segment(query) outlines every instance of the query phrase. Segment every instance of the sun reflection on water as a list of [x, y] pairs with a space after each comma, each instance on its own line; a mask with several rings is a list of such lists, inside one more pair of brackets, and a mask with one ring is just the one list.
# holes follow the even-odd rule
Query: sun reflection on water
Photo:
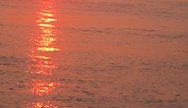
[[[41, 5], [42, 9], [37, 12], [37, 18], [36, 22], [37, 28], [37, 32], [32, 38], [32, 46], [31, 50], [29, 54], [31, 61], [28, 66], [28, 70], [27, 72], [35, 76], [31, 81], [29, 85], [31, 89], [29, 91], [33, 94], [40, 97], [41, 98], [48, 95], [52, 94], [53, 96], [53, 92], [57, 87], [63, 85], [53, 80], [53, 74], [58, 67], [56, 60], [57, 60], [56, 56], [55, 55], [60, 49], [58, 48], [56, 36], [57, 29], [56, 24], [57, 23], [56, 12], [53, 6], [54, 6], [54, 0], [44, 0], [46, 1], [41, 1]], [[27, 108], [57, 108], [57, 106], [52, 105], [51, 102], [46, 100], [46, 102], [34, 102]], [[38, 76], [43, 78], [37, 78]]]
[[32, 103], [31, 107], [27, 106], [27, 108], [58, 108], [58, 107], [54, 105], [49, 101], [47, 102], [43, 103], [45, 102], [36, 102]]
[[31, 108], [56, 108], [58, 107], [51, 105], [53, 104], [47, 104], [39, 102], [32, 105], [34, 106]]
[[36, 22], [38, 30], [38, 32], [36, 36], [32, 37], [33, 45], [32, 49], [31, 47], [31, 52], [29, 55], [32, 61], [32, 63], [27, 67], [31, 70], [29, 72], [33, 74], [48, 75], [52, 75], [53, 71], [53, 70], [57, 68], [57, 66], [54, 62], [54, 59], [57, 59], [50, 53], [54, 53], [59, 51], [61, 50], [57, 47], [56, 40], [56, 34], [57, 30], [56, 27], [57, 19], [55, 14], [56, 12], [53, 6], [54, 5], [54, 1], [53, 0], [49, 0], [47, 1], [42, 1], [41, 3], [42, 9], [37, 12], [37, 18]]
[[31, 71], [29, 72], [33, 74], [46, 75], [44, 76], [52, 75], [54, 70], [54, 69], [59, 68], [55, 65], [57, 64], [54, 64], [52, 57], [48, 56], [41, 55], [37, 55], [33, 54], [34, 55], [30, 55], [32, 62], [28, 67], [28, 69]]
[[33, 94], [40, 95], [38, 96], [49, 95], [53, 90], [54, 92], [54, 89], [58, 86], [60, 86], [60, 83], [48, 81], [38, 80], [33, 80], [32, 82], [32, 86], [33, 86], [32, 90], [31, 90]]
[[54, 9], [52, 12], [52, 10], [48, 11], [44, 10], [40, 10], [42, 11], [38, 13], [39, 17], [38, 21], [37, 19], [37, 24], [39, 28], [41, 33], [40, 38], [41, 36], [40, 40], [37, 40], [37, 42], [39, 46], [37, 49], [37, 50], [42, 51], [59, 51], [60, 49], [54, 46], [54, 42], [56, 41], [55, 36], [54, 38], [56, 31], [56, 25], [54, 24], [57, 20], [54, 15], [54, 11], [55, 13]]

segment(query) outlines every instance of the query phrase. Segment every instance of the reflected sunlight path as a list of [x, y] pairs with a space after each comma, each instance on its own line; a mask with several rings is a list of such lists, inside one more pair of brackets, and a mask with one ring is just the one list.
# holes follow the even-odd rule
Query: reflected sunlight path
[[[29, 57], [31, 58], [31, 62], [28, 66], [28, 73], [29, 73], [36, 76], [44, 76], [41, 78], [36, 78], [31, 80], [31, 85], [30, 83], [31, 89], [28, 91], [30, 91], [35, 95], [39, 96], [40, 98], [43, 96], [50, 95], [57, 87], [61, 85], [61, 84], [55, 81], [51, 81], [50, 76], [52, 77], [55, 69], [59, 67], [57, 65], [54, 60], [58, 59], [53, 55], [59, 51], [60, 51], [56, 43], [56, 34], [57, 30], [56, 29], [56, 25], [57, 19], [55, 15], [56, 12], [53, 6], [54, 6], [54, 1], [52, 0], [48, 0], [50, 1], [41, 1], [41, 5], [42, 9], [39, 11], [37, 13], [38, 18], [36, 22], [38, 30], [36, 34], [32, 37], [32, 42], [33, 42], [31, 50]], [[44, 102], [36, 101], [37, 99], [32, 103], [33, 104], [28, 106], [28, 108], [56, 108], [58, 107], [51, 104], [53, 102], [48, 101]]]

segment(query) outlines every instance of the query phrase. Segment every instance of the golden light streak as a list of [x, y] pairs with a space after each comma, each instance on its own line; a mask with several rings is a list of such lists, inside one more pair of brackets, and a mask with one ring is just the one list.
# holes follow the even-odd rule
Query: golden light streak
[[37, 21], [39, 29], [40, 27], [41, 33], [41, 37], [39, 41], [38, 39], [38, 43], [40, 43], [40, 45], [37, 49], [38, 51], [42, 51], [45, 52], [43, 51], [50, 52], [59, 51], [60, 49], [54, 46], [53, 46], [55, 41], [56, 41], [55, 37], [54, 37], [56, 32], [55, 31], [55, 27], [56, 27], [53, 23], [57, 21], [58, 20], [54, 17], [54, 13], [53, 12], [55, 11], [49, 10], [43, 10], [37, 15], [39, 15], [39, 19]]
[[[59, 86], [61, 86], [61, 84], [55, 81], [51, 81], [47, 76], [52, 75], [56, 68], [58, 68], [58, 67], [55, 61], [56, 57], [52, 54], [54, 54], [60, 50], [57, 45], [56, 41], [56, 23], [57, 21], [55, 13], [53, 6], [54, 1], [52, 0], [44, 0], [42, 1], [41, 2], [42, 6], [41, 10], [37, 12], [38, 17], [37, 15], [36, 25], [38, 29], [36, 34], [33, 38], [33, 45], [30, 52], [29, 56], [31, 60], [30, 64], [28, 66], [28, 72], [34, 75], [38, 78], [38, 77], [42, 77], [44, 79], [32, 79], [32, 80], [29, 85], [30, 85], [29, 90], [32, 94], [39, 96], [44, 96], [49, 95]], [[29, 105], [28, 108], [57, 108], [57, 106], [52, 105], [49, 100], [46, 102], [35, 102]]]
[[43, 9], [41, 9], [38, 13], [37, 11], [38, 18], [36, 21], [39, 35], [35, 37], [34, 38], [34, 42], [33, 47], [31, 52], [30, 57], [33, 62], [28, 66], [31, 71], [28, 71], [33, 74], [48, 75], [52, 75], [53, 71], [53, 70], [57, 68], [56, 64], [54, 63], [54, 59], [49, 53], [60, 51], [56, 44], [56, 22], [57, 20], [55, 16], [55, 11], [53, 7], [52, 6], [53, 1], [49, 0], [51, 1], [43, 1], [42, 3]]
[[43, 10], [44, 12], [37, 13], [43, 16], [50, 17], [54, 17], [54, 15], [51, 11]]
[[39, 59], [49, 60], [50, 58], [51, 57], [43, 56], [34, 56], [34, 58]]
[[27, 108], [54, 108], [58, 108], [58, 107], [54, 105], [49, 101], [45, 102], [33, 102], [31, 106], [32, 107], [27, 106]]
[[41, 51], [45, 51], [50, 52], [59, 51], [61, 49], [50, 47], [39, 47], [38, 50]]
[[51, 57], [47, 56], [45, 56], [34, 54], [35, 55], [30, 55], [30, 57], [32, 60], [33, 61], [32, 64], [31, 63], [28, 67], [29, 70], [33, 70], [29, 72], [33, 74], [34, 74], [47, 75], [45, 76], [49, 75], [52, 75], [53, 70], [57, 68], [57, 66], [53, 63], [52, 59], [53, 60]]
[[45, 23], [41, 24], [42, 23], [38, 24], [40, 27], [49, 27], [46, 29], [50, 29], [48, 28], [53, 27], [53, 25], [49, 24], [43, 24]]
[[45, 81], [41, 80], [33, 80], [32, 82], [32, 86], [33, 86], [31, 90], [33, 94], [40, 95], [38, 96], [48, 95], [53, 91], [54, 91], [57, 86], [60, 86], [60, 84], [56, 82]]

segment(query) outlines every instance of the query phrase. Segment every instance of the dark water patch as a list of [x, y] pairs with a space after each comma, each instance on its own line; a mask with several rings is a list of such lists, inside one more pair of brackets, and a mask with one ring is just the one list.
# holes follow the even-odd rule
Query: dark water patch
[[63, 78], [65, 79], [60, 79], [61, 82], [66, 83], [73, 83], [75, 81], [73, 79], [69, 78]]
[[177, 73], [181, 70], [182, 71], [186, 71], [188, 68], [188, 62], [184, 61], [177, 61], [175, 62], [171, 60], [163, 60], [155, 61], [151, 61], [147, 60], [149, 61], [140, 61], [139, 66], [140, 64], [140, 71], [143, 72], [149, 72], [151, 74], [156, 74], [162, 71], [168, 71], [166, 72], [177, 70], [175, 73], [171, 73], [171, 75], [179, 74]]
[[179, 52], [183, 53], [184, 55], [188, 56], [188, 50], [180, 50]]
[[26, 64], [26, 59], [22, 58], [18, 58], [13, 56], [6, 57], [8, 56], [1, 56], [0, 59], [0, 65], [5, 65], [6, 66], [13, 65], [17, 65], [17, 66], [21, 65]]
[[110, 33], [110, 34], [114, 33], [119, 32], [119, 33], [129, 31], [134, 31], [149, 32], [154, 32], [157, 30], [149, 29], [133, 28], [109, 28], [111, 27], [107, 28], [97, 28], [89, 27], [87, 28], [66, 28], [64, 29], [70, 30], [84, 32], [99, 33]]
[[[107, 36], [111, 35], [109, 36], [115, 35], [117, 36], [130, 35], [142, 37], [153, 38], [159, 38], [163, 40], [165, 42], [171, 40], [180, 40], [184, 41], [188, 40], [188, 35], [187, 37], [188, 33], [186, 32], [173, 32], [161, 30], [154, 29], [140, 28], [109, 28], [111, 27], [107, 28], [96, 28], [92, 27], [82, 28], [78, 28], [72, 27], [70, 28], [65, 28], [65, 30], [72, 31], [80, 32], [84, 33], [88, 33], [97, 34], [94, 36]], [[88, 35], [91, 36], [92, 36], [92, 35]]]
[[176, 33], [171, 33], [167, 34], [166, 33], [162, 34], [156, 34], [158, 38], [159, 37], [165, 39], [173, 39], [174, 40], [179, 39], [188, 38], [188, 34], [183, 34], [185, 33], [180, 34]]
[[166, 100], [151, 98], [147, 98], [149, 99], [146, 99], [138, 101], [139, 102], [145, 104], [147, 104], [149, 106], [161, 107], [170, 108], [181, 108], [181, 105], [178, 101], [178, 100], [173, 99], [175, 100]]
[[0, 27], [4, 26], [4, 25], [0, 23]]
[[[6, 47], [7, 45], [3, 43], [0, 43], [0, 47]], [[1, 34], [0, 33], [0, 35], [1, 35]]]
[[93, 96], [97, 95], [96, 94], [89, 90], [85, 89], [83, 89], [79, 88], [81, 89], [76, 88], [78, 89], [73, 89], [73, 92], [75, 92], [79, 94], [82, 94], [88, 97], [89, 95], [89, 97]]
[[93, 28], [75, 28], [71, 27], [73, 28], [66, 28], [64, 29], [75, 31], [85, 32], [98, 33], [103, 33], [107, 32], [103, 29]]
[[0, 76], [5, 75], [7, 73], [3, 70], [0, 70]]
[[159, 99], [147, 99], [143, 100], [138, 100], [138, 102], [148, 104], [163, 104], [164, 103], [163, 100]]
[[[131, 58], [125, 57], [116, 57], [116, 58], [109, 56], [111, 55], [99, 54], [97, 55], [93, 54], [83, 53], [77, 58], [74, 59], [76, 60], [74, 65], [70, 66], [70, 64], [65, 64], [62, 66], [67, 72], [67, 70], [70, 71], [70, 70], [75, 72], [78, 73], [86, 72], [85, 75], [86, 73], [93, 74], [103, 72], [109, 72], [125, 70], [130, 70], [130, 66], [133, 61]], [[81, 80], [80, 82], [82, 82]]]
[[[145, 2], [147, 1], [133, 2], [129, 1], [115, 2], [97, 1], [84, 1], [84, 3], [81, 1], [71, 1], [67, 2], [62, 2], [66, 4], [66, 6], [72, 7], [73, 9], [78, 11], [82, 13], [94, 14], [97, 13], [109, 14], [113, 14], [113, 13], [117, 15], [120, 14], [125, 14], [141, 16], [157, 17], [157, 18], [161, 17], [166, 18], [185, 19], [185, 17], [187, 17], [186, 13], [187, 7], [187, 3], [176, 1], [160, 2], [162, 1], [153, 1]], [[79, 8], [79, 10], [76, 9]]]
[[125, 29], [138, 31], [149, 32], [155, 32], [157, 30], [151, 29], [147, 29], [135, 28], [125, 28]]
[[[77, 65], [67, 68], [69, 70], [73, 71], [77, 73], [85, 73], [83, 72], [87, 73], [92, 74], [103, 72], [110, 72], [117, 71], [126, 70], [125, 72], [129, 70], [130, 70], [130, 66], [129, 68], [126, 64], [112, 64], [114, 63], [110, 64], [106, 63], [102, 64], [104, 63], [100, 63], [97, 65], [88, 63], [84, 63], [83, 65], [81, 64]], [[82, 82], [81, 80], [80, 82]]]
[[7, 8], [15, 8], [16, 6], [17, 5], [5, 4], [0, 4], [0, 7]]

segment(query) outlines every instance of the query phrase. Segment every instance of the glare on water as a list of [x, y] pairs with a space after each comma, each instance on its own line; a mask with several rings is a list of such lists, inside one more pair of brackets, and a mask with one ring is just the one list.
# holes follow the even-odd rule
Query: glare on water
[[187, 0], [0, 0], [0, 89], [0, 108], [187, 108], [188, 92], [187, 80], [188, 62], [188, 53], [188, 4]]
[[[32, 82], [28, 85], [32, 87], [30, 90], [34, 95], [42, 96], [49, 95], [59, 86], [61, 85], [60, 83], [53, 81], [49, 81], [49, 76], [53, 77], [53, 74], [54, 70], [58, 68], [57, 64], [55, 64], [54, 60], [57, 59], [53, 54], [54, 53], [58, 53], [59, 49], [56, 43], [56, 31], [57, 33], [56, 24], [57, 20], [56, 16], [56, 12], [54, 8], [54, 1], [41, 1], [41, 10], [36, 12], [38, 18], [36, 22], [38, 29], [36, 34], [36, 36], [34, 32], [34, 35], [31, 40], [33, 41], [33, 46], [32, 44], [31, 50], [29, 54], [30, 60], [31, 58], [31, 62], [32, 63], [28, 64], [28, 68], [27, 72], [29, 72], [31, 74], [35, 74], [39, 76], [44, 76], [43, 79], [32, 79]], [[32, 104], [32, 108], [57, 108], [57, 106], [52, 105], [50, 101], [46, 101], [46, 103], [40, 102], [35, 102]]]

